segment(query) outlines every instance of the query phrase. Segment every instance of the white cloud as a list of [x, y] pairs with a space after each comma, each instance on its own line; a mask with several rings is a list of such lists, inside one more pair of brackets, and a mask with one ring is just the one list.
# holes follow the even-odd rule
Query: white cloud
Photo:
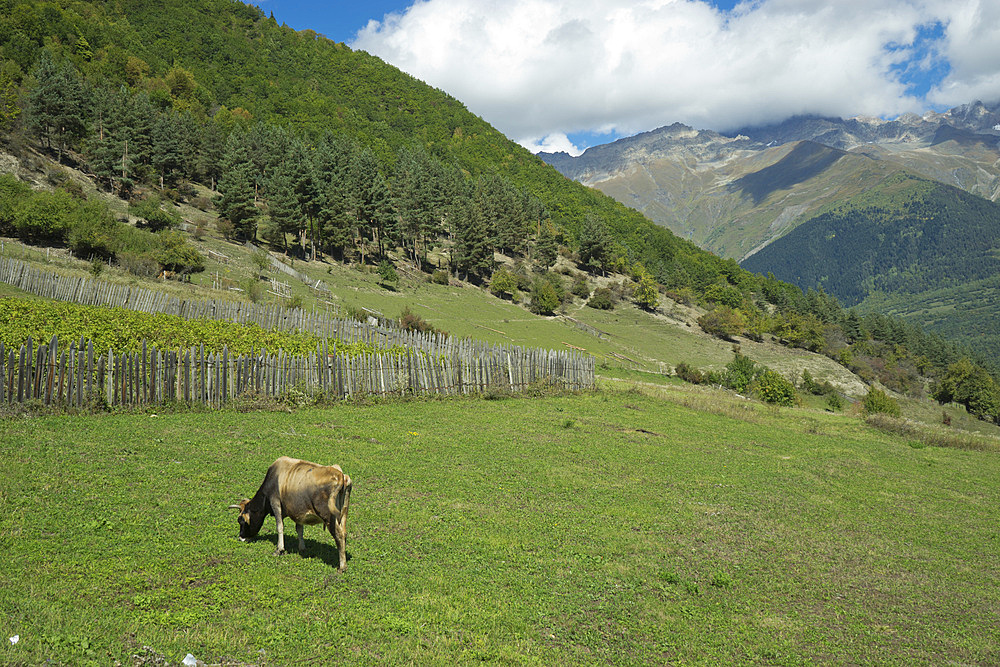
[[952, 73], [932, 95], [933, 102], [959, 104], [975, 97], [1000, 99], [1000, 9], [993, 0], [759, 0], [742, 3], [731, 13], [721, 12], [701, 0], [421, 0], [402, 13], [368, 24], [353, 44], [454, 95], [510, 137], [532, 147], [571, 145], [565, 134], [592, 130], [632, 133], [679, 121], [703, 128], [732, 129], [739, 125], [775, 121], [800, 113], [891, 116], [907, 111], [922, 111], [926, 103], [909, 96], [895, 69], [912, 59], [919, 26], [940, 22], [946, 26], [941, 52], [952, 60]]
[[951, 66], [951, 72], [928, 97], [932, 102], [950, 106], [977, 100], [994, 102], [1000, 99], [1000, 5], [993, 0], [975, 0], [961, 3], [952, 10], [942, 50]]
[[581, 155], [583, 150], [575, 145], [563, 132], [554, 132], [542, 137], [534, 137], [520, 140], [521, 145], [533, 153], [544, 152], [554, 153], [557, 152], [564, 152], [575, 157]]

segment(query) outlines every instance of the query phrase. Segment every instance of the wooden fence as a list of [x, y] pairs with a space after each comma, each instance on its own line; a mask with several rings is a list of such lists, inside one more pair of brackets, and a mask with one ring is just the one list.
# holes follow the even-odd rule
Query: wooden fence
[[[351, 319], [332, 317], [324, 312], [285, 308], [276, 304], [263, 304], [240, 301], [207, 299], [185, 299], [143, 288], [112, 283], [91, 278], [66, 276], [34, 267], [21, 260], [0, 256], [0, 282], [10, 284], [30, 293], [52, 299], [88, 305], [119, 307], [142, 312], [167, 314], [189, 319], [212, 319], [244, 324], [254, 323], [267, 330], [304, 331], [322, 338], [333, 338], [347, 342], [365, 342], [382, 349], [400, 346], [435, 355], [455, 354], [459, 345], [468, 345], [463, 341], [454, 341], [443, 334], [410, 332], [382, 323], [376, 325]], [[477, 342], [472, 344], [486, 351], [491, 345]]]
[[204, 348], [163, 351], [145, 346], [135, 352], [95, 354], [92, 342], [81, 339], [65, 347], [54, 337], [46, 344], [37, 345], [30, 339], [17, 349], [0, 347], [0, 403], [37, 401], [46, 405], [68, 406], [157, 404], [171, 401], [218, 406], [245, 393], [280, 398], [296, 393], [333, 399], [369, 395], [465, 394], [496, 389], [516, 391], [541, 383], [572, 389], [593, 388], [595, 371], [594, 357], [569, 351], [523, 350], [513, 355], [508, 348], [495, 347], [490, 354], [460, 354], [433, 356], [417, 352], [367, 354], [351, 357], [337, 353], [336, 346], [319, 345], [315, 354], [304, 356], [261, 353], [233, 357], [226, 351], [206, 354]]

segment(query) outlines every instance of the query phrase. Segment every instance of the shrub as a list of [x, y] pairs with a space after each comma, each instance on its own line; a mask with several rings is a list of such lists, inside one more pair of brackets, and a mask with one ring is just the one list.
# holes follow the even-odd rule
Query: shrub
[[582, 275], [576, 278], [571, 289], [572, 294], [582, 299], [587, 299], [591, 293], [586, 277]]
[[756, 379], [752, 388], [755, 395], [765, 402], [789, 407], [795, 403], [796, 394], [794, 385], [786, 378], [771, 369], [765, 368]]
[[399, 277], [392, 263], [387, 260], [382, 260], [378, 266], [379, 283], [384, 286], [390, 289], [394, 289], [398, 283]]
[[441, 285], [449, 285], [449, 274], [446, 270], [438, 269], [433, 272], [431, 279], [433, 283]]
[[723, 384], [728, 388], [741, 393], [746, 393], [756, 378], [762, 371], [753, 360], [748, 357], [736, 352], [732, 361], [727, 364], [725, 373], [723, 376]]
[[676, 366], [675, 371], [676, 376], [687, 382], [694, 384], [703, 384], [706, 380], [705, 375], [699, 370], [691, 366], [685, 362], [681, 362]]
[[718, 305], [722, 306], [726, 306], [732, 309], [738, 308], [743, 305], [744, 298], [739, 289], [727, 283], [716, 283], [709, 286], [705, 291], [704, 295], [705, 299]]
[[66, 241], [70, 249], [77, 257], [86, 258], [96, 256], [108, 259], [114, 257], [118, 248], [120, 247], [123, 225], [115, 220], [103, 205], [95, 203], [87, 203], [79, 208], [72, 217]]
[[243, 290], [247, 298], [253, 303], [258, 303], [263, 299], [265, 285], [255, 276], [248, 276], [240, 282], [240, 286]]
[[844, 403], [842, 398], [838, 392], [834, 391], [827, 395], [827, 404], [830, 409], [836, 412], [843, 410]]
[[901, 412], [897, 401], [884, 392], [871, 385], [863, 401], [862, 406], [863, 414], [867, 415], [876, 414], [885, 414], [894, 417], [901, 417]]
[[501, 268], [494, 272], [490, 280], [489, 291], [500, 298], [511, 297], [517, 292], [518, 287], [517, 280], [511, 272], [504, 268]]
[[158, 196], [153, 195], [142, 200], [138, 203], [129, 207], [129, 213], [142, 221], [141, 225], [155, 232], [180, 227], [181, 218], [176, 212], [164, 210], [162, 206], [163, 202]]
[[592, 308], [604, 310], [612, 310], [614, 307], [614, 302], [612, 293], [610, 289], [603, 287], [594, 290], [593, 294], [586, 305]]
[[116, 253], [116, 263], [120, 268], [133, 275], [146, 278], [154, 278], [160, 273], [160, 266], [158, 262], [150, 256], [144, 253], [128, 252]]
[[407, 331], [424, 333], [428, 332], [435, 333], [442, 332], [424, 319], [419, 314], [412, 312], [407, 305], [398, 317], [399, 327]]
[[708, 313], [698, 318], [697, 322], [706, 333], [728, 340], [742, 332], [746, 324], [745, 319], [741, 311], [725, 306], [719, 306]]
[[0, 234], [5, 235], [14, 234], [14, 215], [19, 202], [31, 196], [33, 191], [27, 184], [23, 183], [11, 174], [1, 174], [0, 179]]
[[226, 240], [230, 240], [234, 237], [235, 231], [235, 226], [232, 222], [225, 218], [219, 218], [216, 222], [216, 227], [218, 231]]
[[87, 196], [82, 186], [76, 180], [68, 180], [61, 185], [59, 189], [65, 192], [78, 201], [87, 201]]
[[178, 273], [196, 273], [204, 270], [204, 260], [201, 254], [177, 232], [168, 231], [157, 234], [160, 244], [155, 254], [156, 260], [162, 265], [164, 269]]
[[638, 277], [637, 281], [632, 293], [632, 297], [640, 307], [646, 310], [654, 310], [658, 304], [658, 292], [656, 283], [650, 274], [643, 269]]
[[62, 191], [38, 192], [27, 198], [21, 200], [14, 211], [13, 226], [19, 238], [30, 242], [47, 242], [60, 243], [64, 241], [70, 225], [70, 213], [78, 206], [70, 195]]
[[550, 281], [543, 278], [538, 278], [534, 283], [531, 290], [531, 298], [529, 304], [529, 310], [534, 313], [542, 315], [552, 315], [561, 303], [558, 293]]
[[250, 257], [251, 263], [260, 277], [264, 277], [271, 265], [270, 256], [265, 249], [259, 248], [251, 253]]

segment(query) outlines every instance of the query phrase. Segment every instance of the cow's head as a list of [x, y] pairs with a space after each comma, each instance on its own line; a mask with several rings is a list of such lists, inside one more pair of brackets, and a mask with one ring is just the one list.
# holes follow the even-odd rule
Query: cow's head
[[264, 512], [253, 512], [249, 509], [250, 499], [245, 499], [236, 504], [228, 507], [239, 510], [238, 520], [239, 528], [239, 539], [243, 541], [256, 536], [260, 530], [266, 516]]

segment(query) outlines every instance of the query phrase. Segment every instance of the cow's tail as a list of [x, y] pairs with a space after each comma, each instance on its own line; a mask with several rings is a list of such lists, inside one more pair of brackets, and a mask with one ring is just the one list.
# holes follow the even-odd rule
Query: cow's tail
[[345, 473], [344, 476], [343, 484], [338, 494], [337, 501], [337, 507], [340, 512], [342, 521], [345, 519], [348, 512], [351, 492], [352, 490], [352, 481], [349, 475]]

